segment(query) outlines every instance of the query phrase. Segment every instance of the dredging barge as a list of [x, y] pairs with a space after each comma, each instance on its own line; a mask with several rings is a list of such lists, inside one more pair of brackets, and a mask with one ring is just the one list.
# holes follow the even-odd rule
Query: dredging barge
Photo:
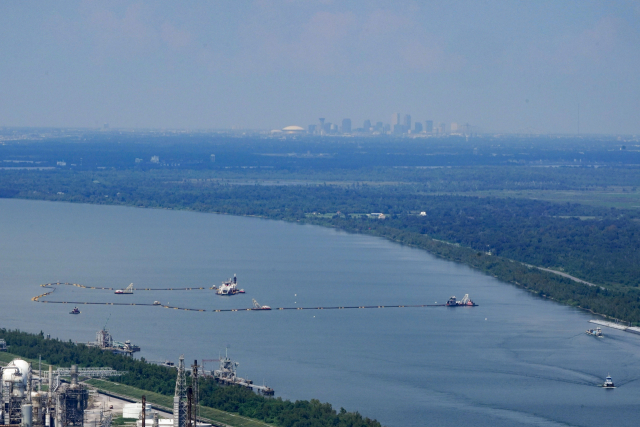
[[216, 291], [217, 295], [229, 296], [238, 294], [245, 293], [244, 289], [238, 289], [237, 284], [237, 278], [234, 273], [234, 277], [229, 279], [221, 284], [221, 285]]
[[465, 307], [477, 306], [477, 304], [475, 303], [470, 299], [468, 294], [465, 294], [465, 295], [462, 300], [457, 301], [455, 296], [453, 296], [447, 301], [446, 306], [449, 307], [456, 307], [467, 306]]

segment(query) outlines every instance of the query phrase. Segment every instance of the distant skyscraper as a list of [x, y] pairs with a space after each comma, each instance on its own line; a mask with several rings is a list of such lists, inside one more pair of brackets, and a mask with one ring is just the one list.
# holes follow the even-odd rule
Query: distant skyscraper
[[415, 133], [419, 133], [423, 131], [423, 126], [421, 122], [417, 121], [415, 123]]
[[384, 127], [383, 122], [379, 121], [377, 122], [376, 123], [375, 130], [381, 132], [385, 131], [384, 130]]
[[308, 132], [311, 134], [315, 133], [316, 129], [316, 125], [309, 125], [308, 128]]
[[411, 129], [411, 117], [409, 114], [405, 114], [403, 124], [405, 133]]
[[441, 134], [445, 134], [446, 132], [446, 124], [443, 122], [441, 122], [439, 126], [439, 131]]
[[364, 121], [363, 128], [365, 132], [368, 132], [370, 130], [371, 126], [371, 121], [367, 119], [367, 120]]
[[428, 133], [432, 133], [433, 131], [433, 121], [431, 120], [426, 120], [425, 123], [425, 131]]
[[458, 124], [456, 122], [452, 122], [450, 126], [450, 129], [451, 133], [457, 133], [458, 131]]
[[324, 133], [325, 129], [325, 118], [319, 118], [320, 125], [319, 129], [319, 133]]
[[400, 125], [401, 123], [401, 117], [400, 113], [394, 113], [393, 115], [392, 113], [390, 125], [391, 129], [394, 129], [395, 124], [396, 125]]
[[345, 133], [351, 133], [351, 119], [350, 119], [347, 118], [342, 120], [342, 132]]

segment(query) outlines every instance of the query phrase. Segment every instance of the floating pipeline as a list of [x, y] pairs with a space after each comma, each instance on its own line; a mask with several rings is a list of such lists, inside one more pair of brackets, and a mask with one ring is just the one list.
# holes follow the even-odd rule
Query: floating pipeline
[[[150, 303], [99, 302], [73, 301], [48, 301], [40, 299], [51, 294], [57, 289], [52, 286], [61, 285], [65, 285], [74, 286], [86, 289], [105, 290], [112, 290], [115, 288], [101, 287], [90, 287], [77, 284], [59, 282], [40, 285], [43, 287], [53, 289], [51, 291], [32, 298], [32, 301], [51, 304], [95, 305], [127, 306], [158, 307], [168, 309], [187, 311], [206, 312], [216, 313], [221, 312], [265, 311], [304, 310], [333, 310], [356, 309], [373, 309], [396, 308], [415, 308], [438, 307], [446, 307], [446, 304], [424, 304], [402, 305], [370, 305], [348, 306], [310, 307], [279, 307], [270, 309], [258, 308], [215, 309], [208, 309], [189, 308]], [[201, 287], [197, 288], [146, 288], [137, 290], [187, 291], [196, 290], [203, 290], [207, 288]]]

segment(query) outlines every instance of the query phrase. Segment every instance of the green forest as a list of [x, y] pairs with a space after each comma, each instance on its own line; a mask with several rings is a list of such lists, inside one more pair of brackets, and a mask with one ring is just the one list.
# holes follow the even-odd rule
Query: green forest
[[[174, 395], [176, 376], [176, 370], [148, 363], [144, 359], [138, 360], [122, 355], [117, 355], [81, 344], [55, 339], [46, 339], [43, 333], [32, 334], [14, 330], [0, 329], [0, 339], [6, 340], [10, 352], [25, 358], [36, 359], [41, 356], [43, 361], [53, 365], [65, 367], [75, 364], [81, 367], [96, 366], [107, 366], [120, 371], [125, 371], [127, 374], [111, 379], [119, 383], [170, 396]], [[230, 386], [221, 387], [212, 378], [199, 378], [200, 403], [205, 406], [253, 418], [282, 427], [379, 427], [380, 423], [362, 416], [356, 412], [348, 412], [342, 408], [337, 412], [329, 403], [322, 403], [317, 400], [293, 402], [279, 398], [267, 398], [242, 387]]]

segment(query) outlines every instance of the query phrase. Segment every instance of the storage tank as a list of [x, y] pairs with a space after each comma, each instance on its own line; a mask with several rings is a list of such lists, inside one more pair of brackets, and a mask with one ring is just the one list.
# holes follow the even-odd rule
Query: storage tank
[[30, 404], [25, 404], [21, 406], [22, 416], [22, 421], [21, 426], [24, 427], [32, 427], [32, 405]]
[[[142, 403], [130, 403], [123, 406], [123, 418], [132, 418], [139, 419], [142, 409]], [[147, 419], [151, 419], [152, 411], [151, 404], [146, 403], [146, 415]]]
[[12, 396], [21, 398], [24, 397], [27, 387], [29, 367], [29, 363], [21, 359], [13, 359], [7, 366], [3, 368], [2, 375], [3, 386], [7, 388], [12, 387], [13, 389]]

